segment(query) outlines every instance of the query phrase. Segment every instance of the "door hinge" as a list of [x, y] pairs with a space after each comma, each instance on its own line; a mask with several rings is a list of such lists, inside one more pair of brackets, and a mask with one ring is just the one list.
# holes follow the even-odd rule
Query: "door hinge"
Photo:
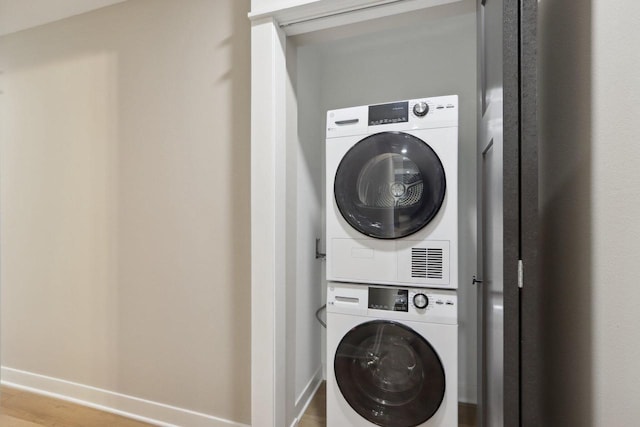
[[524, 278], [523, 279], [524, 274], [523, 269], [523, 262], [522, 260], [518, 260], [518, 286], [519, 288], [523, 288], [523, 284]]

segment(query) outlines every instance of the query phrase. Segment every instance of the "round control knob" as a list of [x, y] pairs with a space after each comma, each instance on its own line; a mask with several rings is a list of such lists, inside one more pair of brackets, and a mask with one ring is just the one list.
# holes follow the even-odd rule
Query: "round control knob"
[[422, 293], [418, 293], [413, 296], [413, 303], [415, 307], [419, 309], [423, 309], [427, 307], [429, 303], [429, 299], [428, 298], [425, 294]]
[[425, 116], [428, 112], [429, 111], [429, 107], [427, 103], [425, 102], [419, 102], [415, 104], [413, 108], [413, 112], [416, 116], [421, 117]]

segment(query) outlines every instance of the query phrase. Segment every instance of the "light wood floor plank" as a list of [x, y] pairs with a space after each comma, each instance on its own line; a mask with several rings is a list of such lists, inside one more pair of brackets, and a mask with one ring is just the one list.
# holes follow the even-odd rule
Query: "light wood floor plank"
[[53, 427], [142, 427], [149, 426], [149, 424], [126, 418], [121, 416], [68, 402], [3, 386], [0, 390], [0, 427], [38, 427], [42, 426]]
[[[0, 427], [147, 427], [151, 425], [145, 423], [68, 402], [2, 386], [0, 390]], [[300, 422], [298, 427], [326, 427], [326, 385], [323, 383], [312, 400]], [[475, 408], [471, 405], [461, 405], [460, 415], [461, 427], [475, 427]]]
[[6, 415], [0, 413], [0, 426], [7, 427], [40, 427], [40, 425], [27, 421], [26, 421]]

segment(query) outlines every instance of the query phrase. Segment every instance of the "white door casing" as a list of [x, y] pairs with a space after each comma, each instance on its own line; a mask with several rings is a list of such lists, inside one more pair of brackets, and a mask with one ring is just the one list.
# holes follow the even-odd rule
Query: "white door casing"
[[252, 427], [279, 427], [287, 425], [287, 343], [286, 331], [287, 307], [285, 283], [286, 279], [286, 166], [286, 90], [288, 82], [286, 45], [288, 36], [394, 15], [462, 0], [319, 0], [277, 3], [288, 6], [278, 9], [253, 9], [249, 16], [252, 21], [251, 130], [251, 266], [252, 368]]

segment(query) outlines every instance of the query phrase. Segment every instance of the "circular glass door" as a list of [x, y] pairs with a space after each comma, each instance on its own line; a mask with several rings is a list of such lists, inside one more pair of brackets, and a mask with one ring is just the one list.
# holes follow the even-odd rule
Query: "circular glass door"
[[344, 156], [337, 169], [334, 184], [334, 194], [337, 206], [344, 219], [356, 230], [368, 236], [383, 239], [394, 239], [404, 237], [416, 232], [428, 224], [438, 212], [444, 200], [446, 187], [445, 173], [440, 159], [430, 146], [417, 137], [401, 132], [383, 132], [368, 136], [352, 147]]
[[359, 325], [349, 331], [340, 342], [336, 351], [334, 362], [334, 371], [338, 386], [345, 399], [356, 412], [369, 421], [382, 427], [412, 427], [424, 423], [434, 415], [444, 398], [445, 386], [445, 374], [441, 361], [432, 347], [425, 339], [410, 328], [397, 322], [377, 320]]

